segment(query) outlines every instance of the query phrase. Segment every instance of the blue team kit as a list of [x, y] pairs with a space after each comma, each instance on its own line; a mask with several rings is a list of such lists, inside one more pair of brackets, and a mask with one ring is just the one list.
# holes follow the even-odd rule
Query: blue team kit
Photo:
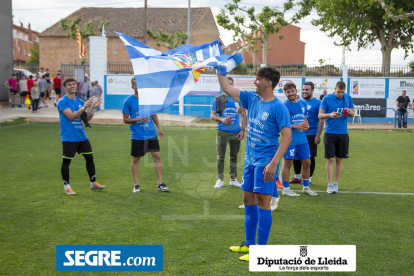
[[[218, 123], [217, 129], [220, 130], [232, 133], [237, 133], [241, 131], [240, 125], [239, 120], [240, 122], [240, 116], [236, 111], [239, 104], [235, 101], [229, 97], [227, 96], [228, 103], [227, 101], [226, 106], [226, 107], [223, 111], [220, 117], [220, 118], [224, 118], [231, 117], [231, 123], [229, 124], [225, 124], [221, 122]], [[214, 99], [212, 109], [210, 110], [217, 111], [217, 103], [216, 99]]]
[[80, 116], [73, 121], [69, 120], [62, 112], [64, 110], [69, 108], [73, 113], [77, 111], [82, 108], [85, 102], [79, 98], [75, 97], [75, 99], [69, 99], [66, 95], [58, 101], [57, 106], [59, 112], [60, 122], [61, 138], [61, 142], [78, 142], [88, 140], [88, 138], [83, 128], [82, 121]]
[[344, 109], [346, 108], [353, 109], [354, 107], [352, 99], [348, 94], [344, 94], [343, 98], [337, 98], [334, 93], [324, 96], [321, 105], [320, 109], [325, 110], [326, 115], [333, 112], [337, 112], [341, 114], [339, 118], [335, 119], [330, 118], [326, 119], [325, 133], [338, 134], [348, 134], [347, 123], [347, 118], [344, 114]]

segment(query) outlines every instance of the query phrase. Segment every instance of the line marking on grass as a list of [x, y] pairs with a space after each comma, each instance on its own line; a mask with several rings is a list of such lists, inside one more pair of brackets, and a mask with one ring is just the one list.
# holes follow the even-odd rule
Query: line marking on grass
[[30, 124], [21, 124], [19, 125], [15, 125], [3, 127], [0, 127], [0, 129], [10, 128], [15, 127], [22, 126], [26, 126]]
[[[336, 193], [353, 194], [368, 194], [385, 195], [403, 195], [414, 196], [414, 193], [398, 193], [380, 192], [372, 192], [354, 191], [340, 191]], [[314, 192], [321, 193], [328, 193], [325, 191], [316, 191]], [[298, 192], [302, 192], [302, 190], [294, 190], [292, 191]]]
[[161, 220], [245, 220], [245, 215], [163, 215]]

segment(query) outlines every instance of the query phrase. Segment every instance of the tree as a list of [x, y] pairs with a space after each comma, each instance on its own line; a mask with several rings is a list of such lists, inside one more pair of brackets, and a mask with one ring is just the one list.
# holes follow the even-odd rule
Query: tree
[[159, 30], [156, 34], [152, 33], [148, 28], [147, 33], [149, 38], [156, 40], [156, 46], [162, 46], [167, 48], [170, 50], [175, 48], [179, 46], [180, 45], [185, 44], [188, 37], [188, 33], [184, 32], [168, 33], [161, 30]]
[[33, 63], [38, 64], [39, 62], [39, 44], [37, 43], [35, 43], [33, 48], [30, 48], [30, 58], [25, 62], [28, 63]]
[[339, 36], [342, 40], [334, 45], [343, 45], [349, 49], [349, 45], [355, 41], [358, 43], [358, 50], [362, 48], [372, 47], [375, 42], [379, 41], [381, 45], [382, 59], [382, 65], [388, 67], [391, 63], [391, 53], [394, 48], [404, 48], [406, 57], [410, 52], [414, 53], [413, 49], [414, 21], [414, 1], [400, 0], [338, 0], [334, 1], [328, 0], [302, 0], [297, 4], [301, 7], [299, 11], [293, 18], [292, 22], [297, 22], [302, 18], [308, 15], [312, 9], [316, 9], [319, 18], [311, 20], [314, 26], [321, 26], [320, 30], [327, 32], [329, 37]]
[[409, 62], [408, 66], [409, 66], [412, 72], [414, 72], [414, 61], [410, 61], [412, 62]]
[[[291, 0], [285, 3], [285, 7], [283, 11], [265, 6], [260, 13], [255, 14], [255, 7], [248, 8], [239, 6], [241, 0], [232, 0], [232, 2], [224, 6], [225, 8], [216, 16], [218, 24], [226, 30], [234, 32], [233, 38], [236, 42], [238, 39], [245, 40], [250, 43], [254, 41], [262, 43], [263, 55], [263, 63], [267, 64], [267, 51], [272, 49], [275, 45], [268, 47], [267, 42], [268, 44], [269, 35], [279, 33], [281, 28], [289, 23], [284, 18], [284, 14], [287, 10], [292, 8], [293, 5]], [[278, 35], [278, 39], [283, 39], [283, 35]]]

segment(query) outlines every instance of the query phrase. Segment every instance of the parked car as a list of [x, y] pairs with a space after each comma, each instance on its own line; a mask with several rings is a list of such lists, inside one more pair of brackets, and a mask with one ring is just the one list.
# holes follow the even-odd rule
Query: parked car
[[22, 75], [25, 75], [28, 79], [31, 74], [35, 79], [36, 73], [33, 73], [26, 69], [14, 68], [13, 71], [14, 74], [18, 74], [17, 75], [18, 80], [20, 80]]

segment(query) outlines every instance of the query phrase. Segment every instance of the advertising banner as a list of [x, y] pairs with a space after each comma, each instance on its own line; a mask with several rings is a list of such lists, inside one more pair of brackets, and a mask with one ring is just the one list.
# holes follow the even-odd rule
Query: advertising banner
[[131, 87], [131, 79], [135, 76], [131, 75], [107, 75], [106, 83], [107, 95], [131, 95], [133, 94], [133, 90]]
[[353, 101], [355, 109], [360, 109], [361, 111], [361, 117], [386, 117], [387, 112], [386, 114], [387, 100], [385, 99], [363, 98], [354, 98]]
[[385, 100], [385, 79], [371, 78], [367, 79], [355, 78], [351, 78], [350, 81], [350, 86], [349, 90], [352, 97], [353, 98], [384, 98]]
[[392, 99], [396, 99], [400, 96], [401, 96], [403, 90], [404, 90], [408, 93], [406, 95], [410, 98], [411, 102], [414, 98], [414, 78], [396, 79], [389, 78], [389, 98]]
[[201, 75], [197, 84], [187, 95], [190, 96], [216, 96], [220, 94], [220, 88], [217, 77], [216, 75]]
[[317, 78], [310, 77], [306, 78], [306, 81], [310, 81], [314, 83], [315, 88], [314, 90], [314, 94], [313, 94], [315, 98], [319, 99], [320, 95], [322, 95], [324, 90], [327, 90], [328, 95], [329, 94], [333, 93], [337, 82], [341, 80], [340, 78]]

